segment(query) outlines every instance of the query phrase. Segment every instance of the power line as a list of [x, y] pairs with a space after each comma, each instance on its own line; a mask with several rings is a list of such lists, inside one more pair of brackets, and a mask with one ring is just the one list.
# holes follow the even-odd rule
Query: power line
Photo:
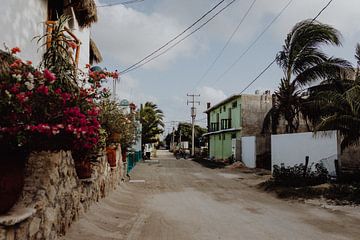
[[190, 36], [199, 30], [212, 20], [219, 14], [227, 8], [237, 0], [233, 0], [230, 2], [225, 6], [221, 9], [214, 15], [205, 22], [184, 37], [179, 40], [172, 45], [168, 48], [162, 52], [158, 54], [146, 61], [140, 64], [133, 68], [126, 71], [125, 70], [121, 73], [124, 74], [137, 69], [166, 53], [173, 48]]
[[125, 5], [135, 3], [142, 2], [145, 0], [128, 0], [130, 1], [126, 1], [118, 3], [111, 3], [97, 6], [98, 8], [105, 7], [109, 7], [119, 5]]
[[219, 59], [221, 57], [225, 50], [228, 46], [230, 42], [233, 38], [244, 21], [250, 12], [254, 5], [257, 0], [253, 0], [252, 4], [250, 6], [247, 10], [243, 17], [241, 19], [239, 23], [234, 30], [228, 39], [226, 43], [220, 51], [219, 53], [214, 60], [210, 65], [205, 72], [197, 82], [194, 88], [203, 80], [214, 66]]
[[[259, 75], [244, 88], [240, 93], [241, 94], [245, 91], [255, 82], [276, 62], [276, 57], [265, 69], [261, 71]], [[310, 23], [313, 23], [322, 13], [331, 3], [334, 0], [330, 0], [320, 11], [312, 20]]]
[[218, 77], [214, 83], [214, 85], [218, 83], [236, 64], [246, 55], [249, 51], [260, 39], [272, 25], [282, 14], [289, 6], [293, 1], [294, 0], [290, 0], [272, 20], [257, 37], [233, 63]]
[[124, 73], [130, 70], [136, 66], [137, 65], [141, 63], [158, 52], [163, 49], [178, 38], [185, 33], [194, 26], [207, 16], [209, 14], [213, 11], [221, 4], [226, 0], [222, 0], [219, 2], [213, 7], [204, 14], [192, 24], [184, 30], [182, 32], [171, 39], [163, 45], [151, 53], [146, 56], [142, 59], [132, 65], [128, 67], [122, 71], [120, 72]]

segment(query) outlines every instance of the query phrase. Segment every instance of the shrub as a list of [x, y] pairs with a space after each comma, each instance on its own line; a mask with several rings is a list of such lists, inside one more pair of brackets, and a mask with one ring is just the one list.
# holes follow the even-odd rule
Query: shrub
[[287, 167], [275, 165], [273, 167], [273, 179], [275, 184], [288, 187], [293, 187], [312, 186], [320, 184], [327, 182], [329, 178], [327, 169], [321, 164], [317, 163], [315, 166], [315, 171], [312, 171], [312, 164], [306, 168], [303, 164], [292, 166], [294, 167]]

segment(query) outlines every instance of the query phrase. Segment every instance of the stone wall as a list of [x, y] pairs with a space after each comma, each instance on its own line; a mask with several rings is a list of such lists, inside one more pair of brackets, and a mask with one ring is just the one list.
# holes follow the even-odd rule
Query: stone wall
[[91, 179], [80, 180], [77, 176], [74, 165], [74, 161], [70, 152], [63, 151], [56, 153], [43, 152], [31, 154], [25, 168], [25, 182], [22, 195], [17, 204], [6, 215], [0, 216], [0, 240], [25, 239], [55, 239], [64, 234], [70, 226], [80, 215], [88, 210], [91, 204], [106, 196], [120, 184], [124, 169], [121, 159], [120, 147], [117, 151], [117, 167], [111, 169], [107, 161], [106, 155], [99, 157], [96, 162], [92, 163], [93, 172]]

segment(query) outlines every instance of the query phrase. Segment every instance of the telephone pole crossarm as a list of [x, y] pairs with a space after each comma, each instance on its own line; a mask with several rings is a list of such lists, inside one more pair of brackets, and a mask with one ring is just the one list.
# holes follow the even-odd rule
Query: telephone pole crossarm
[[187, 105], [191, 104], [192, 107], [191, 108], [192, 127], [192, 149], [191, 153], [193, 157], [195, 154], [195, 129], [194, 129], [196, 114], [196, 109], [195, 105], [197, 104], [200, 105], [200, 101], [196, 101], [195, 99], [196, 97], [200, 97], [200, 94], [186, 94], [188, 95], [186, 96], [191, 98], [191, 100], [187, 100]]

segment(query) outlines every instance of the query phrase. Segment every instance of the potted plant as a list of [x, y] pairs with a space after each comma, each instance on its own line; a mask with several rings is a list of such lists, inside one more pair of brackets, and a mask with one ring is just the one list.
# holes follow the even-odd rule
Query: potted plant
[[[18, 59], [15, 54], [21, 50], [17, 47], [7, 51], [0, 51], [0, 162], [1, 166], [0, 171], [0, 205], [5, 205], [0, 209], [0, 213], [6, 212], [12, 205], [21, 191], [23, 174], [23, 168], [28, 153], [36, 151], [48, 151], [71, 150], [74, 156], [76, 168], [84, 168], [87, 174], [79, 174], [80, 177], [88, 177], [91, 172], [90, 160], [97, 156], [101, 142], [101, 136], [99, 117], [100, 109], [97, 104], [100, 98], [108, 95], [107, 91], [102, 90], [101, 84], [107, 77], [115, 75], [108, 73], [89, 72], [88, 77], [84, 77], [80, 80], [75, 67], [72, 63], [66, 47], [68, 43], [66, 38], [60, 34], [65, 21], [61, 19], [52, 33], [52, 43], [45, 53], [40, 68], [34, 68], [31, 62]], [[18, 183], [17, 189], [10, 187], [12, 183]], [[13, 203], [4, 202], [7, 199]]]

